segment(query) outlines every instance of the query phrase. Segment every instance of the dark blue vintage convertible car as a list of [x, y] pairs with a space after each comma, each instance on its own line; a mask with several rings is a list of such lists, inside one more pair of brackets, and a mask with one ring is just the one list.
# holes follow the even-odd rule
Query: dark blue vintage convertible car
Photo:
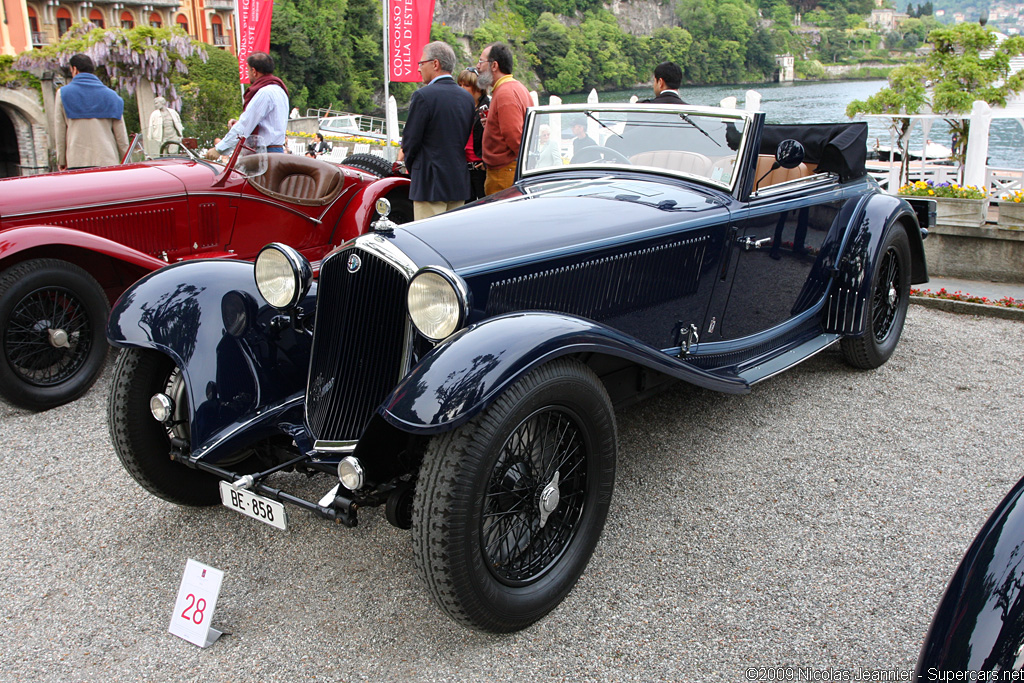
[[[324, 259], [316, 283], [307, 260], [287, 245], [268, 244], [254, 263], [207, 261], [170, 266], [141, 280], [118, 300], [108, 325], [108, 339], [120, 348], [109, 407], [110, 430], [120, 460], [137, 481], [155, 495], [181, 505], [221, 504], [283, 529], [289, 506], [347, 525], [355, 525], [359, 508], [384, 504], [388, 521], [411, 530], [418, 569], [441, 609], [463, 624], [497, 633], [526, 627], [557, 606], [582, 574], [601, 533], [612, 500], [617, 440], [615, 409], [677, 380], [735, 395], [837, 343], [846, 361], [865, 370], [882, 365], [895, 350], [904, 324], [910, 284], [927, 281], [922, 239], [934, 210], [882, 193], [864, 171], [866, 124], [768, 126], [762, 113], [696, 107], [608, 105], [533, 109], [527, 119], [517, 184], [467, 208], [400, 227], [388, 220], [385, 200], [373, 233], [353, 239]], [[282, 470], [332, 475], [320, 500], [308, 500], [279, 488]], [[589, 126], [593, 144], [572, 155], [568, 144], [540, 148], [540, 129], [562, 131], [577, 120]]]

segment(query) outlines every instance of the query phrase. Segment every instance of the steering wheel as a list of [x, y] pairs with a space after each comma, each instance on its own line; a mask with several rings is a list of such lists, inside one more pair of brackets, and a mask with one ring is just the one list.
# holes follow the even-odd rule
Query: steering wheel
[[174, 153], [182, 153], [186, 156], [195, 161], [203, 161], [194, 149], [186, 146], [179, 141], [170, 140], [164, 142], [161, 146], [159, 152], [159, 156], [163, 156], [171, 146], [177, 147]]
[[171, 146], [178, 147], [177, 152], [185, 151], [186, 155], [188, 153], [186, 149], [180, 141], [174, 140], [170, 140], [163, 142], [158, 152], [162, 156], [167, 153]]
[[618, 151], [605, 146], [597, 145], [592, 145], [582, 149], [572, 157], [571, 163], [591, 163], [599, 161], [612, 161], [624, 164], [631, 165], [632, 163], [628, 157]]

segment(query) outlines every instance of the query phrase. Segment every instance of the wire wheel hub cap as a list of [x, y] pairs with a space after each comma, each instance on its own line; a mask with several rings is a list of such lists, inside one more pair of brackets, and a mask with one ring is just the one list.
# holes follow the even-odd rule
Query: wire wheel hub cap
[[589, 481], [587, 457], [589, 445], [575, 415], [562, 407], [548, 407], [536, 411], [519, 423], [502, 445], [488, 481], [481, 518], [481, 548], [486, 564], [497, 579], [506, 585], [519, 586], [534, 582], [556, 565], [570, 546], [580, 528]]

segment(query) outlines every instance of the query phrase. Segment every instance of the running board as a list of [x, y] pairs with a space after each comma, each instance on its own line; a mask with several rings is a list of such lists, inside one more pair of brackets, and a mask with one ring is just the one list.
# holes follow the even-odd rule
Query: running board
[[737, 376], [752, 385], [776, 375], [812, 357], [840, 340], [843, 335], [836, 333], [823, 333], [811, 339], [771, 357], [762, 362], [741, 371]]

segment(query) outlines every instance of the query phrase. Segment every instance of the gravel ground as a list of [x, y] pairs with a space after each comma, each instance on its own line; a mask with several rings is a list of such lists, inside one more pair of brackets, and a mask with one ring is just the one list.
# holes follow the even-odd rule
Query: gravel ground
[[[5, 605], [0, 633], [0, 680], [306, 681], [313, 680], [430, 680], [741, 681], [748, 666], [912, 669], [936, 603], [966, 546], [1004, 494], [1024, 472], [1020, 416], [1024, 398], [1024, 323], [941, 312], [914, 306], [895, 357], [876, 372], [847, 369], [835, 348], [737, 398], [683, 386], [619, 414], [620, 456], [613, 510], [598, 549], [577, 587], [556, 611], [526, 631], [503, 637], [474, 633], [450, 622], [435, 608], [415, 573], [408, 533], [390, 527], [379, 510], [364, 511], [357, 529], [336, 528], [295, 510], [284, 533], [222, 508], [177, 508], [143, 492], [120, 467], [109, 443], [105, 416], [110, 370], [85, 398], [61, 408], [35, 415], [0, 403], [3, 458], [0, 578]], [[226, 571], [213, 623], [231, 633], [204, 651], [166, 632], [178, 586], [188, 557]], [[334, 483], [325, 481], [308, 491], [315, 496]]]

